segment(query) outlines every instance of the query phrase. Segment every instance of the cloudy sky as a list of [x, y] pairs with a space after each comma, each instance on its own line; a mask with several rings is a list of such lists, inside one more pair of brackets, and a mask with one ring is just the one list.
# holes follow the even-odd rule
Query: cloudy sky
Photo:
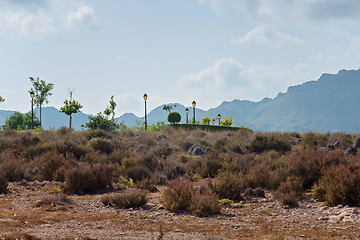
[[59, 108], [67, 97], [69, 89], [74, 89], [74, 98], [84, 105], [83, 112], [95, 114], [107, 106], [111, 95], [115, 95], [117, 117], [128, 111], [143, 116], [143, 93], [147, 93], [150, 110], [164, 103], [177, 102], [189, 106], [194, 99], [200, 108], [205, 109], [218, 106], [221, 102], [236, 99], [258, 101], [265, 97], [274, 97], [280, 92], [285, 92], [289, 86], [318, 79], [323, 72], [336, 73], [342, 69], [360, 69], [360, 1], [354, 0], [127, 0], [0, 0], [0, 94], [7, 100], [0, 104], [0, 109], [15, 110], [26, 112], [30, 109], [30, 98], [28, 92], [31, 84], [28, 78], [33, 76], [55, 84], [49, 105]]

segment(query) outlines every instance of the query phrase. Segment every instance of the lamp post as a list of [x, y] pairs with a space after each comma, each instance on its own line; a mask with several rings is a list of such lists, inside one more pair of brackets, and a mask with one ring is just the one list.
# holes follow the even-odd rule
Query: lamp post
[[188, 117], [189, 109], [187, 108], [185, 109], [186, 115], [186, 124], [188, 124]]
[[147, 129], [147, 110], [146, 105], [147, 97], [148, 97], [146, 93], [145, 93], [143, 97], [145, 102], [145, 122], [144, 124], [145, 128], [145, 132]]
[[82, 132], [84, 128], [84, 127], [83, 123], [81, 126]]
[[196, 104], [195, 99], [192, 103], [193, 109], [193, 124], [195, 124], [195, 108]]
[[219, 121], [219, 125], [220, 127], [220, 122], [221, 116], [222, 115], [218, 114], [217, 117]]
[[212, 119], [212, 125], [216, 124], [215, 123], [215, 119]]
[[35, 128], [34, 127], [34, 121], [33, 118], [34, 120], [33, 107], [33, 103], [34, 97], [35, 95], [33, 91], [30, 92], [31, 100], [31, 104], [32, 118], [31, 129]]

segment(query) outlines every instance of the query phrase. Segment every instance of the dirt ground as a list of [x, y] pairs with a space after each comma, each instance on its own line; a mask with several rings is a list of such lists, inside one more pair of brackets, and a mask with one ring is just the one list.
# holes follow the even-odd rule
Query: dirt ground
[[60, 187], [60, 183], [35, 181], [27, 183], [9, 183], [9, 193], [0, 195], [0, 239], [113, 239], [230, 239], [360, 239], [360, 209], [346, 206], [328, 207], [322, 203], [309, 199], [303, 200], [298, 208], [285, 208], [272, 199], [271, 193], [266, 193], [266, 198], [246, 200], [243, 204], [247, 207], [240, 207], [238, 203], [223, 208], [221, 214], [212, 217], [200, 218], [187, 214], [176, 214], [166, 211], [161, 202], [161, 197], [165, 187], [160, 187], [160, 192], [150, 194], [146, 207], [139, 209], [119, 209], [104, 206], [100, 201], [101, 195], [69, 196], [71, 202], [61, 206], [43, 205], [36, 204], [45, 197], [54, 195], [54, 190]]

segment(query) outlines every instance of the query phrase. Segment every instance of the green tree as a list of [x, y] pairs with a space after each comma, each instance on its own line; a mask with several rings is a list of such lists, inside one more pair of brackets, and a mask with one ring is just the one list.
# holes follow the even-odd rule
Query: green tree
[[[116, 123], [114, 118], [116, 105], [116, 102], [113, 100], [114, 96], [111, 96], [110, 101], [109, 100], [110, 105], [105, 109], [103, 113], [99, 112], [96, 117], [93, 117], [89, 116], [89, 122], [85, 126], [91, 129], [102, 129], [106, 131], [114, 131], [119, 129], [123, 129], [122, 130], [126, 128], [126, 126], [124, 122], [120, 123]], [[111, 119], [109, 120], [109, 115], [112, 115]]]
[[0, 102], [4, 102], [5, 100], [1, 95], [0, 98]]
[[60, 108], [60, 110], [59, 111], [64, 113], [69, 116], [69, 128], [71, 129], [72, 118], [72, 114], [78, 113], [83, 106], [78, 102], [74, 100], [72, 100], [72, 91], [69, 92], [70, 98], [70, 100], [65, 100], [64, 102], [64, 106]]
[[169, 114], [167, 118], [167, 119], [171, 124], [175, 124], [181, 121], [181, 115], [177, 112], [173, 112]]
[[202, 120], [200, 124], [205, 125], [209, 125], [211, 120], [211, 118], [206, 116], [205, 115], [203, 119], [202, 117]]
[[96, 117], [93, 117], [89, 116], [89, 121], [90, 122], [86, 123], [86, 127], [93, 130], [94, 129], [101, 129], [107, 131], [114, 131], [120, 129], [122, 130], [127, 128], [124, 122], [120, 123], [116, 123], [114, 119], [110, 119], [110, 120], [104, 115], [100, 111]]
[[[7, 129], [22, 130], [31, 129], [31, 125], [32, 121], [31, 117], [31, 113], [29, 112], [25, 114], [23, 114], [19, 112], [15, 112], [15, 113], [9, 116], [2, 127], [4, 128], [2, 129]], [[34, 117], [34, 127], [36, 128], [40, 128], [40, 123], [39, 119], [35, 116]]]
[[163, 106], [163, 110], [168, 111], [170, 115], [172, 109], [176, 107], [178, 105], [174, 104], [176, 105], [165, 105]]
[[222, 126], [226, 126], [227, 127], [232, 126], [233, 122], [232, 117], [229, 118], [229, 120], [227, 116], [226, 118], [224, 118], [220, 121], [220, 125]]
[[44, 103], [47, 104], [49, 103], [48, 98], [48, 97], [52, 95], [51, 91], [55, 85], [52, 83], [45, 84], [47, 83], [43, 80], [40, 80], [38, 76], [35, 80], [33, 77], [29, 77], [30, 80], [33, 86], [29, 91], [29, 92], [33, 92], [35, 93], [34, 102], [37, 107], [39, 107], [40, 111], [40, 126], [42, 123], [42, 106]]

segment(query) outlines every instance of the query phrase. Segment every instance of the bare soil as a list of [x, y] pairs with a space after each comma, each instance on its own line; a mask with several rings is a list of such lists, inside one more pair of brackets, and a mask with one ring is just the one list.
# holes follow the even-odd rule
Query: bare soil
[[119, 209], [104, 206], [100, 200], [102, 194], [79, 196], [75, 195], [69, 196], [71, 203], [58, 206], [47, 205], [38, 206], [38, 202], [46, 196], [54, 195], [54, 190], [60, 187], [60, 183], [54, 182], [40, 182], [36, 181], [27, 183], [9, 183], [9, 193], [0, 195], [0, 239], [132, 239], [249, 239], [360, 239], [360, 209], [346, 206], [328, 207], [323, 204], [312, 199], [304, 199], [297, 208], [286, 208], [272, 198], [271, 193], [266, 192], [266, 198], [256, 199], [248, 199], [241, 203], [247, 206], [241, 208], [238, 203], [223, 208], [221, 214], [212, 217], [200, 218], [187, 214], [175, 214], [165, 210], [160, 200], [165, 187], [159, 187], [160, 192], [149, 194], [149, 201], [144, 209]]

